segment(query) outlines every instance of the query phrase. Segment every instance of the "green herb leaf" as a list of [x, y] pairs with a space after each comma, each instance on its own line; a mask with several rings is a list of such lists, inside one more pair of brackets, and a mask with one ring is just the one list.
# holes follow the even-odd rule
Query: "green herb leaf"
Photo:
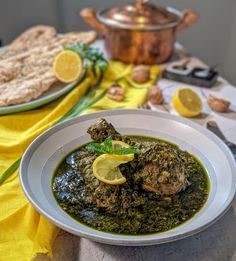
[[72, 50], [80, 55], [82, 59], [86, 60], [87, 62], [91, 64], [91, 67], [94, 74], [96, 77], [96, 70], [97, 68], [102, 71], [105, 71], [108, 65], [108, 61], [104, 58], [103, 54], [98, 48], [94, 48], [90, 47], [84, 43], [82, 42], [81, 42], [77, 44], [72, 44], [67, 46], [66, 49]]
[[114, 151], [112, 149], [112, 139], [113, 138], [109, 137], [105, 139], [103, 143], [91, 143], [86, 146], [86, 150], [87, 149], [92, 152], [98, 154], [114, 154], [119, 155], [136, 154], [140, 154], [140, 153], [139, 149], [135, 147], [123, 148], [118, 149]]
[[134, 147], [131, 147], [127, 148], [123, 148], [113, 151], [113, 154], [121, 155], [132, 154], [140, 154], [140, 152], [138, 148]]
[[101, 70], [105, 70], [108, 65], [108, 62], [104, 60], [97, 60], [95, 66], [101, 69]]
[[98, 154], [105, 154], [107, 153], [102, 145], [98, 143], [90, 143], [92, 144], [88, 144], [86, 147], [86, 149], [87, 149], [92, 152]]
[[106, 138], [104, 142], [104, 147], [106, 148], [104, 148], [107, 154], [108, 153], [112, 153], [112, 139], [113, 138], [109, 137], [107, 138]]

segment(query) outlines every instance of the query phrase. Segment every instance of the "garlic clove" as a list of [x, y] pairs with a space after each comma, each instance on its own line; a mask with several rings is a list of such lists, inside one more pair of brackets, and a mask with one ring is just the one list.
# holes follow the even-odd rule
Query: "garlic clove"
[[212, 95], [209, 95], [207, 98], [207, 102], [209, 106], [213, 111], [220, 112], [225, 112], [229, 109], [230, 103], [229, 101], [222, 99]]
[[154, 85], [150, 87], [148, 94], [148, 99], [152, 104], [159, 105], [163, 103], [164, 102], [164, 98], [161, 90], [158, 86]]

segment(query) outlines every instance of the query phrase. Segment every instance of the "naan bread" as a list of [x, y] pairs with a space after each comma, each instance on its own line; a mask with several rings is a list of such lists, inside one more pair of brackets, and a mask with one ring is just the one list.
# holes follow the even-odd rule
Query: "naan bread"
[[96, 38], [96, 34], [94, 31], [84, 32], [74, 32], [55, 36], [52, 29], [41, 27], [36, 27], [28, 30], [21, 35], [0, 54], [0, 106], [7, 106], [27, 102], [38, 97], [52, 86], [57, 80], [54, 75], [52, 67], [54, 59], [58, 52], [62, 51], [65, 45], [82, 41], [87, 44], [92, 43]]

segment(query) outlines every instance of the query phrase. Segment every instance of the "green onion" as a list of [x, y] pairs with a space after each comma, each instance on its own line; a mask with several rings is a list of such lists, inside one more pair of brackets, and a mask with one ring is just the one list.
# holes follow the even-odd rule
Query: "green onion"
[[20, 157], [19, 159], [14, 162], [0, 177], [0, 186], [11, 174], [15, 173], [14, 172], [19, 166], [21, 159]]

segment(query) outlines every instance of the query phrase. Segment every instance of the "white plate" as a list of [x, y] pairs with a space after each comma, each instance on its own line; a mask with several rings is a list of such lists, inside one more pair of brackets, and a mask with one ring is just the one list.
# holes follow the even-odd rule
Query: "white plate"
[[[115, 110], [113, 111], [105, 111], [79, 117], [52, 128], [37, 138], [29, 147], [25, 153], [21, 162], [20, 171], [20, 179], [22, 187], [26, 195], [32, 204], [39, 212], [58, 226], [63, 229], [74, 234], [108, 244], [121, 245], [146, 245], [157, 244], [177, 240], [194, 234], [206, 228], [224, 214], [229, 207], [234, 197], [236, 188], [236, 165], [233, 157], [230, 151], [223, 142], [218, 139], [215, 135], [202, 127], [189, 121], [176, 116], [151, 111], [131, 110]], [[91, 139], [86, 133], [87, 128], [101, 117], [105, 118], [110, 122], [123, 134], [135, 134], [144, 135], [162, 138], [178, 144], [180, 148], [196, 155], [201, 161], [205, 167], [209, 176], [211, 186], [208, 200], [203, 208], [194, 217], [184, 224], [166, 232], [142, 236], [131, 236], [107, 233], [98, 231], [88, 227], [74, 220], [61, 209], [54, 199], [51, 188], [51, 182], [53, 171], [61, 159], [70, 152]]]

